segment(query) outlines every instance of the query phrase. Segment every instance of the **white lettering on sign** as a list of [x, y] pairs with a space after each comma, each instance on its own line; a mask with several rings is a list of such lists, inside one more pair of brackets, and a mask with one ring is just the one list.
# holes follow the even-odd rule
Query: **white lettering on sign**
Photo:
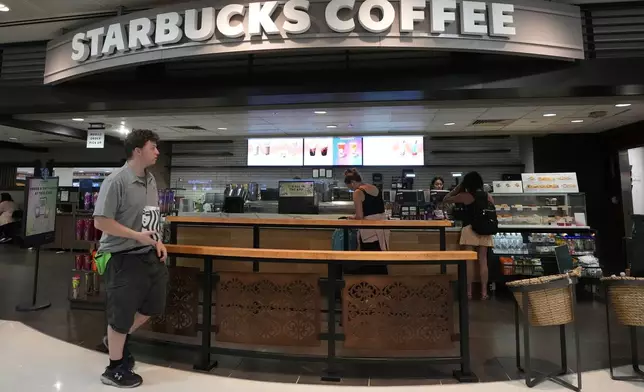
[[88, 131], [87, 142], [86, 148], [104, 148], [105, 135], [104, 131]]
[[[89, 59], [158, 46], [168, 46], [185, 41], [202, 42], [214, 39], [217, 32], [228, 38], [234, 38], [290, 34], [294, 35], [306, 33], [311, 27], [311, 18], [309, 14], [309, 0], [288, 0], [282, 5], [277, 1], [255, 2], [247, 4], [227, 4], [218, 11], [211, 7], [159, 14], [152, 18], [136, 18], [125, 24], [117, 23], [75, 34], [72, 39], [72, 61], [83, 62]], [[356, 21], [368, 32], [376, 34], [384, 33], [391, 29], [396, 19], [396, 11], [400, 12], [399, 32], [414, 33], [417, 22], [425, 21], [429, 13], [429, 31], [439, 36], [447, 32], [447, 26], [455, 23], [459, 34], [480, 36], [509, 37], [516, 35], [514, 23], [514, 8], [513, 4], [491, 3], [465, 0], [459, 5], [453, 0], [400, 0], [398, 11], [389, 0], [365, 0], [356, 8], [356, 0], [330, 0], [325, 8], [324, 21], [329, 28], [338, 33], [349, 33], [355, 31]], [[278, 26], [275, 22], [280, 11], [283, 15], [284, 22]]]

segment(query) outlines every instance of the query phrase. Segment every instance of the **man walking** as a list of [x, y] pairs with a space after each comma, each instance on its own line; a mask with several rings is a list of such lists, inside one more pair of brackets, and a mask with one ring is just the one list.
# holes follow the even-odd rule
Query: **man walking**
[[110, 363], [101, 377], [102, 383], [123, 388], [138, 387], [142, 382], [142, 378], [133, 372], [134, 361], [127, 348], [128, 336], [152, 317], [163, 313], [165, 307], [168, 273], [165, 263], [167, 252], [158, 234], [160, 219], [157, 188], [154, 176], [147, 170], [156, 163], [159, 153], [157, 147], [158, 135], [148, 130], [133, 130], [125, 140], [127, 163], [107, 177], [101, 186], [94, 213], [95, 226], [103, 232], [97, 257], [98, 271], [104, 273], [107, 293], [106, 309], [108, 323], [106, 344], [109, 350]]

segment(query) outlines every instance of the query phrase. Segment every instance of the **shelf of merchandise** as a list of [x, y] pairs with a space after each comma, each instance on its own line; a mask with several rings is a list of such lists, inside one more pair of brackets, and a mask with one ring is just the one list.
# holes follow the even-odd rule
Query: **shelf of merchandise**
[[[98, 280], [99, 288], [98, 294], [89, 295], [85, 293], [84, 287], [86, 283], [87, 275], [97, 274], [97, 272], [72, 268], [70, 271], [70, 278], [68, 294], [68, 299], [71, 309], [92, 310], [103, 311], [105, 308], [105, 290], [104, 292], [100, 275]], [[75, 249], [87, 249], [86, 251], [80, 252], [72, 252], [72, 257], [74, 257], [78, 254], [84, 254], [91, 253], [98, 245], [98, 240], [79, 240], [77, 239], [74, 241]], [[71, 283], [71, 278], [75, 275], [80, 275], [81, 281], [79, 291], [83, 294], [78, 298], [73, 298]]]

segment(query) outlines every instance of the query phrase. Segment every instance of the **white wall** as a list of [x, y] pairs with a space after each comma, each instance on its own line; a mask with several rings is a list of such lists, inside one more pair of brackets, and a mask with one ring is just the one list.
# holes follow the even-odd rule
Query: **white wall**
[[644, 215], [644, 147], [637, 148], [628, 150], [629, 162], [631, 166], [632, 186], [633, 214]]

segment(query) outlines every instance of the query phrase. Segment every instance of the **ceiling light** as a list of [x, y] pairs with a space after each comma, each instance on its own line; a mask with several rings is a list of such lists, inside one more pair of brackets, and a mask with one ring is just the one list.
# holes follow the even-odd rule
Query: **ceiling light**
[[627, 103], [619, 103], [621, 104], [617, 104], [614, 106], [619, 108], [623, 107], [628, 107], [632, 105], [633, 104]]
[[121, 124], [123, 126], [126, 124], [125, 121], [121, 121], [120, 125]]
[[453, 122], [449, 122], [444, 124], [446, 126], [451, 126], [456, 124]]
[[330, 129], [334, 129], [337, 128], [337, 125], [327, 125], [326, 128]]
[[219, 129], [217, 130], [224, 131], [228, 129], [229, 128], [221, 127], [220, 127], [216, 129]]
[[542, 117], [555, 117], [556, 115], [556, 113], [547, 113], [542, 115], [544, 116]]
[[13, 137], [10, 137], [9, 140], [13, 141], [17, 141], [17, 138]]
[[82, 122], [85, 120], [82, 118], [72, 118], [72, 121], [78, 122]]
[[571, 123], [582, 123], [585, 121], [583, 120], [572, 120]]
[[313, 114], [322, 115], [327, 114], [327, 112], [322, 110], [318, 110], [313, 112], [315, 113]]
[[6, 12], [10, 11], [10, 8], [9, 7], [5, 5], [0, 3], [0, 12]]

